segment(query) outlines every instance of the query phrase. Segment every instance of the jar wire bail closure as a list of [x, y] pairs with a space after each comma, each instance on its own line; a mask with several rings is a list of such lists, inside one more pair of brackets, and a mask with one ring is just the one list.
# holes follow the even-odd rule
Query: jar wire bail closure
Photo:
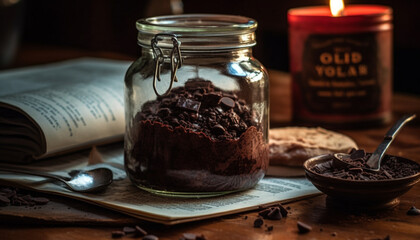
[[[155, 63], [155, 69], [153, 81], [153, 88], [157, 96], [165, 96], [169, 94], [172, 88], [173, 83], [178, 81], [176, 74], [177, 70], [182, 66], [182, 60], [180, 48], [181, 42], [177, 38], [176, 34], [156, 34], [151, 41], [151, 45], [153, 52]], [[158, 45], [158, 41], [159, 41], [165, 38], [171, 38], [173, 46], [170, 56], [170, 62], [171, 74], [170, 83], [168, 88], [165, 93], [161, 94], [157, 91], [156, 84], [156, 80], [161, 81], [160, 73], [162, 64], [164, 63], [165, 57], [162, 50]]]

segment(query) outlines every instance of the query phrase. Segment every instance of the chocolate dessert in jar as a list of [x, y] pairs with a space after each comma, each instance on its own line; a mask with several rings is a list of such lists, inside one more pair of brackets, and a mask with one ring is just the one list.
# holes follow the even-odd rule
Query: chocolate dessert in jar
[[125, 140], [125, 166], [128, 176], [135, 185], [144, 190], [161, 195], [184, 197], [202, 197], [219, 195], [251, 188], [263, 178], [268, 166], [268, 74], [260, 62], [253, 57], [252, 48], [256, 43], [255, 39], [256, 21], [247, 17], [226, 15], [199, 14], [145, 18], [137, 21], [138, 42], [141, 47], [141, 57], [132, 64], [127, 72], [125, 80], [126, 133]]

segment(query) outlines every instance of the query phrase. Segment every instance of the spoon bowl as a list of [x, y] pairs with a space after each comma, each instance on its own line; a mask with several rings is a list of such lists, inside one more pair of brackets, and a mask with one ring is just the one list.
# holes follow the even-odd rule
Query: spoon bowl
[[[334, 167], [339, 168], [337, 169], [354, 168], [361, 168], [366, 171], [375, 171], [371, 169], [364, 167], [364, 165], [352, 160], [353, 159], [351, 154], [341, 153], [336, 153], [332, 155], [333, 157], [332, 159]], [[361, 150], [356, 150], [359, 151]]]
[[107, 168], [98, 168], [87, 171], [80, 171], [74, 176], [69, 181], [65, 182], [68, 187], [75, 191], [80, 192], [96, 192], [105, 189], [108, 185], [112, 183], [113, 179], [113, 175], [112, 171]]
[[105, 189], [108, 185], [112, 183], [113, 179], [113, 175], [112, 171], [107, 168], [97, 168], [86, 171], [79, 171], [70, 178], [66, 178], [45, 172], [41, 172], [30, 170], [13, 168], [9, 167], [1, 166], [0, 171], [4, 171], [24, 174], [28, 175], [39, 176], [53, 179], [58, 180], [66, 184], [69, 189], [73, 191], [80, 192], [97, 192]]

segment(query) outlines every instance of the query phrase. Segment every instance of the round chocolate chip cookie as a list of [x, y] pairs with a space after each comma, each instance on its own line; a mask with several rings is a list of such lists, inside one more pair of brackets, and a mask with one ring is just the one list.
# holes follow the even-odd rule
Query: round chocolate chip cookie
[[304, 161], [315, 156], [325, 154], [342, 152], [347, 153], [353, 148], [357, 149], [357, 144], [348, 136], [335, 132], [318, 127], [317, 128], [295, 127], [287, 127], [283, 128], [278, 128], [270, 129], [269, 136], [269, 149], [270, 165], [281, 165], [297, 167], [301, 167]]

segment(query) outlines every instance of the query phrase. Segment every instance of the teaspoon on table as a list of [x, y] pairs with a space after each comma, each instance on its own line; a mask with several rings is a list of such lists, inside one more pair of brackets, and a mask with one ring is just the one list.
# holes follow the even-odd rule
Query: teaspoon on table
[[64, 183], [72, 190], [78, 192], [96, 192], [102, 190], [113, 182], [113, 175], [112, 171], [106, 168], [99, 168], [93, 169], [86, 171], [80, 171], [76, 174], [70, 178], [67, 178], [55, 175], [45, 172], [41, 172], [29, 170], [21, 169], [16, 169], [4, 166], [0, 167], [0, 171], [4, 171], [24, 174], [45, 177], [53, 179], [58, 180]]
[[[416, 117], [415, 113], [410, 115], [406, 115], [399, 119], [388, 131], [385, 135], [383, 140], [377, 148], [372, 154], [366, 162], [367, 167], [361, 167], [365, 170], [372, 171], [379, 171], [382, 160], [388, 148], [398, 133], [405, 124], [410, 121]], [[343, 153], [334, 154], [333, 162], [334, 166], [341, 168], [350, 167], [357, 167], [346, 161], [343, 159], [350, 159], [350, 155]]]

